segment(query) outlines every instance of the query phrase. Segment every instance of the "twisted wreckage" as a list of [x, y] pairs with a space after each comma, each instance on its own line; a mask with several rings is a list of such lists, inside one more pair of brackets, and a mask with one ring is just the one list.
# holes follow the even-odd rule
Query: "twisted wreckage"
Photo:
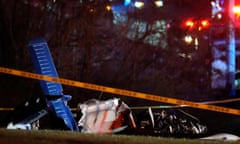
[[[7, 127], [9, 129], [23, 129], [32, 130], [48, 128], [59, 129], [63, 129], [75, 131], [79, 131], [85, 133], [108, 134], [118, 133], [129, 134], [138, 134], [162, 136], [184, 136], [193, 135], [198, 136], [207, 133], [207, 127], [201, 124], [199, 120], [196, 118], [179, 109], [168, 109], [164, 108], [160, 109], [153, 109], [150, 107], [139, 112], [135, 112], [124, 102], [117, 98], [110, 99], [101, 101], [94, 99], [81, 103], [77, 107], [78, 116], [74, 116], [67, 103], [71, 98], [71, 96], [63, 94], [63, 89], [60, 83], [45, 81], [40, 81], [40, 85], [44, 95], [45, 95], [45, 100], [35, 99], [34, 102], [25, 102], [21, 109], [20, 107], [15, 109], [12, 120]], [[29, 48], [34, 66], [35, 71], [39, 74], [55, 77], [59, 77], [54, 64], [46, 41], [42, 37], [29, 42]], [[41, 120], [48, 115], [50, 123], [49, 126], [41, 125]], [[79, 119], [78, 123], [75, 119]]]

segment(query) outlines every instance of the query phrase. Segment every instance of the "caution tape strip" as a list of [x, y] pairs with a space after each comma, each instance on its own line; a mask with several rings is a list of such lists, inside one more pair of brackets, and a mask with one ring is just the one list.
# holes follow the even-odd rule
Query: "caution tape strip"
[[0, 111], [10, 111], [14, 110], [14, 108], [0, 108]]
[[189, 101], [161, 96], [133, 91], [116, 88], [87, 83], [70, 80], [62, 78], [58, 78], [49, 76], [32, 73], [18, 70], [1, 67], [0, 68], [0, 73], [3, 73], [32, 79], [48, 81], [60, 83], [64, 85], [72, 86], [91, 90], [100, 91], [104, 92], [109, 93], [126, 96], [136, 98], [147, 100], [172, 104], [180, 105], [184, 105], [195, 108], [201, 109], [208, 110], [225, 113], [237, 115], [240, 115], [240, 110], [218, 106], [205, 104]]
[[[144, 109], [150, 109], [148, 108], [155, 109], [170, 109], [177, 108], [190, 107], [186, 105], [155, 105], [153, 106], [137, 106], [131, 107], [129, 108], [133, 110]], [[211, 101], [201, 102], [203, 104], [218, 104], [232, 102], [240, 101], [240, 98], [236, 98], [232, 99], [220, 100], [215, 101]], [[14, 110], [14, 108], [0, 108], [0, 111], [10, 111]], [[71, 108], [72, 111], [79, 111], [79, 108]]]
[[[132, 107], [129, 108], [133, 109], [147, 109], [149, 108], [154, 109], [168, 109], [177, 108], [186, 107], [190, 107], [186, 105], [155, 105], [153, 106], [144, 106]], [[219, 100], [214, 101], [210, 101], [200, 102], [200, 104], [209, 104], [207, 105], [212, 104], [221, 104], [225, 103], [234, 102], [240, 101], [240, 98], [232, 98], [234, 99]]]

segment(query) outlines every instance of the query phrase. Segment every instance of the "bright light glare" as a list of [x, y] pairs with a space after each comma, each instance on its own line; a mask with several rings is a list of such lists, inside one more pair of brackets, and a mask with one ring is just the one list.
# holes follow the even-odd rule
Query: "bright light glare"
[[194, 26], [194, 22], [190, 20], [187, 20], [185, 23], [185, 25], [189, 27], [193, 27]]
[[188, 35], [186, 35], [184, 39], [184, 41], [188, 44], [192, 43], [193, 40], [192, 36]]
[[240, 6], [234, 6], [233, 8], [233, 12], [238, 15], [240, 15]]
[[109, 5], [107, 5], [106, 8], [107, 11], [110, 11], [111, 10], [111, 6]]
[[202, 19], [201, 24], [203, 27], [208, 27], [209, 25], [209, 21], [207, 20], [203, 20]]
[[134, 3], [135, 7], [140, 8], [142, 8], [144, 6], [144, 2], [135, 1], [137, 2]]
[[222, 18], [222, 14], [218, 13], [220, 14], [217, 14], [217, 19], [221, 19]]
[[164, 5], [162, 0], [157, 0], [154, 2], [157, 7], [162, 7]]

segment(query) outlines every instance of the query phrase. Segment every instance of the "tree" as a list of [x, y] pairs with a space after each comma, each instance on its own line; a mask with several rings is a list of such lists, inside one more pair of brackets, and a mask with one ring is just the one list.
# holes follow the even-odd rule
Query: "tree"
[[[181, 20], [169, 9], [173, 1], [169, 2], [165, 9], [154, 9], [150, 6], [143, 10], [132, 13], [126, 9], [122, 9], [120, 13], [116, 14], [116, 9], [109, 9], [110, 3], [107, 1], [83, 1], [81, 2], [73, 0], [69, 1], [59, 0], [55, 1], [49, 0], [42, 1], [40, 0], [28, 1], [24, 0], [12, 1], [6, 1], [2, 0], [0, 4], [1, 8], [1, 14], [3, 17], [0, 30], [5, 32], [5, 38], [2, 34], [1, 44], [6, 47], [0, 51], [6, 54], [11, 53], [9, 56], [1, 59], [8, 59], [1, 65], [6, 65], [18, 69], [29, 71], [33, 71], [27, 48], [27, 44], [29, 40], [35, 37], [46, 37], [58, 72], [60, 77], [109, 86], [174, 97], [180, 97], [192, 99], [200, 99], [190, 95], [203, 94], [207, 93], [205, 90], [207, 74], [203, 63], [197, 59], [191, 60], [186, 57], [181, 57], [178, 53], [187, 53], [189, 49], [187, 45], [181, 40], [185, 33], [179, 26]], [[86, 90], [64, 86], [65, 93], [73, 95], [72, 105], [77, 103], [92, 98], [99, 98], [101, 92], [93, 92]], [[125, 20], [118, 23], [113, 23], [117, 20]], [[191, 50], [189, 53], [197, 54], [197, 52]], [[120, 17], [123, 12], [125, 17]], [[141, 14], [146, 12], [143, 18]], [[152, 18], [147, 15], [154, 15]], [[104, 94], [107, 97], [112, 95]], [[11, 62], [7, 61], [12, 58]]]

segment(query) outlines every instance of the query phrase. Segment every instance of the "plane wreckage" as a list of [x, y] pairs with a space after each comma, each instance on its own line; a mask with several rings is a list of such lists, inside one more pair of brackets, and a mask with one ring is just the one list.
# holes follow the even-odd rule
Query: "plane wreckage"
[[[45, 97], [44, 100], [37, 98], [26, 102], [21, 106], [15, 108], [13, 116], [11, 120], [7, 125], [7, 129], [22, 129], [26, 130], [53, 129], [61, 129], [81, 132], [83, 133], [106, 134], [117, 134], [119, 133], [124, 134], [145, 135], [181, 137], [195, 136], [193, 137], [201, 136], [207, 133], [207, 126], [201, 124], [199, 119], [180, 109], [176, 108], [168, 108], [164, 107], [156, 109], [149, 107], [143, 110], [139, 113], [135, 113], [128, 105], [119, 98], [115, 98], [104, 100], [91, 99], [85, 102], [79, 103], [77, 106], [78, 116], [73, 115], [71, 108], [67, 105], [72, 96], [63, 94], [63, 89], [61, 83], [40, 80], [40, 86]], [[42, 75], [50, 76], [58, 78], [58, 74], [56, 69], [47, 43], [44, 38], [37, 38], [39, 39], [34, 39], [29, 42], [29, 49], [34, 67], [35, 72]], [[41, 124], [41, 119], [49, 115], [49, 127]]]

